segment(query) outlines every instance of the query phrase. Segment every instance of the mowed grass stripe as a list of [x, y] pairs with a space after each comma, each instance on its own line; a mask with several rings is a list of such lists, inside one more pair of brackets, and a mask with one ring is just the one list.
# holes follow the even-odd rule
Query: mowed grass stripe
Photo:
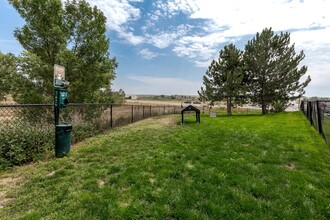
[[185, 116], [186, 125], [180, 126], [180, 116], [176, 115], [150, 119], [110, 131], [106, 134], [91, 138], [75, 146], [69, 157], [17, 168], [9, 172], [3, 173], [1, 178], [19, 178], [22, 183], [10, 188], [3, 184], [1, 190], [6, 191], [6, 197], [11, 199], [0, 211], [1, 218], [6, 219], [18, 218], [29, 219], [205, 219], [295, 219], [301, 218], [312, 219], [330, 219], [330, 165], [330, 150], [321, 137], [300, 112], [289, 113], [273, 114], [264, 116], [254, 115], [210, 118], [202, 114], [201, 123], [196, 125], [194, 115]]

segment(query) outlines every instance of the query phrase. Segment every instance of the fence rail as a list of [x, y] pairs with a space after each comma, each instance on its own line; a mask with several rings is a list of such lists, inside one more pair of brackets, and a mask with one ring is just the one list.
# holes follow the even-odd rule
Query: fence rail
[[[69, 123], [73, 125], [73, 138], [75, 134], [75, 127], [79, 128], [83, 125], [89, 124], [90, 129], [95, 129], [101, 132], [107, 129], [125, 125], [147, 118], [157, 116], [171, 114], [179, 114], [181, 110], [181, 106], [156, 106], [134, 105], [106, 104], [80, 103], [69, 104], [69, 108], [61, 109], [60, 114], [60, 123]], [[17, 128], [18, 129], [23, 128], [27, 129], [30, 127], [34, 127], [38, 129], [44, 129], [45, 127], [54, 126], [54, 108], [52, 104], [14, 104], [10, 105], [0, 105], [0, 134], [9, 129]], [[75, 138], [72, 142], [76, 142]]]
[[327, 143], [329, 146], [330, 144], [330, 101], [302, 101], [300, 106], [300, 110], [304, 113], [308, 120], [315, 129], [320, 133]]
[[[10, 166], [14, 164], [20, 164], [35, 160], [44, 156], [46, 152], [53, 149], [55, 140], [55, 131], [54, 126], [55, 122], [54, 115], [54, 106], [51, 104], [16, 104], [10, 105], [0, 105], [0, 166]], [[106, 104], [69, 104], [69, 108], [61, 109], [59, 123], [69, 123], [73, 125], [72, 136], [72, 143], [75, 143], [85, 138], [90, 137], [103, 132], [108, 129], [126, 125], [140, 120], [156, 116], [171, 114], [178, 114], [182, 111], [180, 106], [154, 106], [132, 105]]]

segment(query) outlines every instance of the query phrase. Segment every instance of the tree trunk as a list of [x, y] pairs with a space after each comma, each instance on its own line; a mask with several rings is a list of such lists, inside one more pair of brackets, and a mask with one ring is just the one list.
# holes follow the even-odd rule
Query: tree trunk
[[268, 113], [267, 108], [266, 98], [265, 91], [265, 77], [264, 79], [265, 74], [264, 72], [262, 79], [263, 77], [262, 82], [262, 95], [261, 100], [262, 110], [262, 114], [266, 114]]
[[232, 115], [231, 108], [231, 97], [227, 97], [227, 115]]
[[263, 101], [262, 106], [262, 114], [267, 114], [268, 113], [267, 106]]
[[263, 96], [262, 99], [261, 108], [262, 106], [262, 114], [267, 114], [268, 112], [267, 108], [267, 104], [265, 100], [265, 96]]

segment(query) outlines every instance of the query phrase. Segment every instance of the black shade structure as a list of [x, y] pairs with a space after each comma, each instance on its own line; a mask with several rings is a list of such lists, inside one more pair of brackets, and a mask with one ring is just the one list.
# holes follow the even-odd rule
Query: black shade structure
[[191, 105], [190, 105], [186, 107], [181, 110], [182, 120], [182, 124], [184, 124], [184, 112], [188, 112], [192, 111], [196, 112], [196, 122], [199, 123], [200, 123], [200, 110], [197, 108]]

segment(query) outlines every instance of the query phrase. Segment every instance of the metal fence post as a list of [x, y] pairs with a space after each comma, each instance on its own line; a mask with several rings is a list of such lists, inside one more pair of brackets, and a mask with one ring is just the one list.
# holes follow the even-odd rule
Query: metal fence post
[[113, 109], [112, 105], [110, 105], [110, 128], [114, 127], [113, 126], [113, 111], [112, 113]]
[[145, 115], [144, 109], [144, 105], [143, 108], [143, 119], [144, 117], [144, 113]]
[[54, 112], [55, 126], [59, 124], [59, 108], [54, 106]]
[[131, 123], [135, 122], [134, 121], [134, 117], [133, 119], [134, 115], [134, 107], [132, 104], [131, 109]]
[[322, 122], [322, 117], [320, 105], [319, 101], [316, 102], [317, 106], [317, 113], [318, 127], [319, 133], [324, 137], [322, 138], [326, 138], [324, 136]]
[[308, 118], [310, 122], [311, 126], [313, 124], [312, 119], [312, 114], [311, 116], [312, 110], [311, 101], [308, 101], [307, 106], [307, 112]]
[[152, 117], [151, 107], [152, 108], [150, 105], [150, 117]]

